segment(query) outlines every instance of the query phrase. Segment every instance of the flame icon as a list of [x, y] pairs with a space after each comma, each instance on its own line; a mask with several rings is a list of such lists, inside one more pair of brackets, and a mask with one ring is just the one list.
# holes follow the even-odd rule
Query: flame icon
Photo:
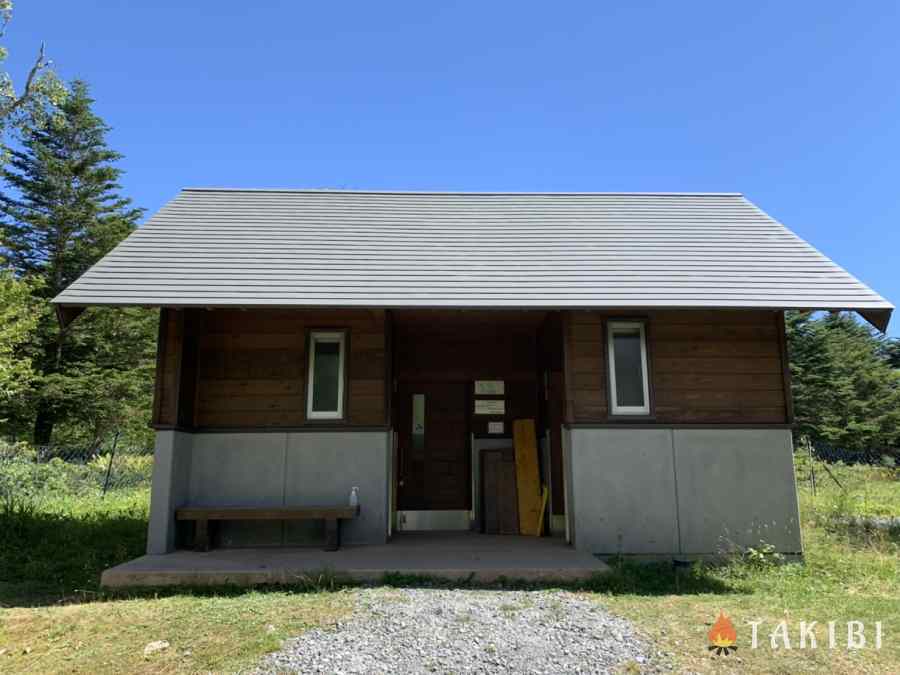
[[721, 610], [718, 618], [708, 632], [708, 636], [710, 643], [709, 650], [714, 651], [719, 655], [727, 655], [729, 652], [737, 649], [736, 645], [737, 635], [733, 623]]

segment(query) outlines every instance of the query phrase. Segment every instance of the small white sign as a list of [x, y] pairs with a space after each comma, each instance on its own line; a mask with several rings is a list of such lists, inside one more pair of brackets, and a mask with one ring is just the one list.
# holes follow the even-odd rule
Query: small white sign
[[477, 395], [505, 395], [505, 385], [504, 381], [490, 381], [483, 380], [474, 382], [474, 393]]
[[504, 421], [489, 421], [488, 424], [488, 434], [504, 434]]
[[505, 415], [505, 400], [475, 399], [475, 415]]

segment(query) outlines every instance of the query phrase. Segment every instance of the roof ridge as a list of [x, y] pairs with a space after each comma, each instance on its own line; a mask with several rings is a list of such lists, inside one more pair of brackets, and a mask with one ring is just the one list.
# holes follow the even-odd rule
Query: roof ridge
[[744, 193], [736, 192], [673, 192], [651, 191], [451, 191], [429, 190], [379, 190], [328, 188], [256, 188], [191, 186], [182, 188], [182, 192], [261, 192], [284, 193], [341, 194], [411, 195], [472, 196], [650, 196], [694, 197], [698, 196], [741, 197]]

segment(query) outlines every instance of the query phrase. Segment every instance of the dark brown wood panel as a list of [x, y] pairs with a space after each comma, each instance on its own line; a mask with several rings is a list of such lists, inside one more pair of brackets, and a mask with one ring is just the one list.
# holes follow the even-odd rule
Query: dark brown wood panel
[[519, 534], [518, 501], [515, 456], [513, 447], [503, 449], [483, 450], [481, 454], [482, 468], [482, 502], [483, 506], [482, 529], [486, 534]]
[[[401, 468], [399, 472], [403, 485], [398, 488], [398, 509], [457, 509], [471, 507], [471, 458], [469, 436], [511, 439], [513, 419], [537, 419], [539, 411], [538, 331], [545, 317], [543, 312], [438, 310], [393, 310], [391, 324], [392, 374], [397, 386], [392, 402], [398, 439]], [[477, 398], [505, 400], [505, 415], [474, 415], [474, 384], [475, 380], [502, 380], [506, 386], [503, 396], [481, 396]], [[411, 400], [414, 393], [426, 393], [426, 448], [413, 448], [411, 440]], [[498, 421], [504, 422], [504, 435], [488, 435], [488, 423]], [[446, 437], [447, 447], [434, 450], [435, 434]]]
[[[177, 406], [179, 369], [182, 355], [190, 355], [184, 345], [196, 345], [195, 374], [184, 371], [186, 398], [178, 407], [189, 418], [179, 420], [180, 425], [201, 428], [251, 428], [298, 427], [306, 424], [307, 342], [310, 330], [346, 330], [347, 337], [345, 420], [323, 423], [381, 427], [386, 424], [386, 374], [385, 315], [383, 311], [360, 310], [186, 310], [178, 313], [168, 309], [164, 313], [166, 339], [162, 345], [161, 366], [157, 374], [158, 425], [175, 424], [179, 416]], [[188, 336], [179, 333], [179, 326], [187, 326]], [[179, 323], [177, 314], [185, 315]], [[183, 362], [192, 365], [190, 357]]]
[[562, 453], [562, 426], [565, 418], [566, 392], [564, 373], [564, 358], [563, 316], [561, 312], [548, 313], [539, 330], [540, 368], [543, 375], [542, 390], [542, 427], [549, 430], [550, 442], [550, 478], [551, 488], [550, 503], [552, 513], [558, 515], [564, 513], [564, 483]]
[[[511, 437], [512, 419], [536, 418], [538, 414], [538, 381], [537, 342], [538, 330], [545, 316], [545, 312], [433, 310], [398, 310], [394, 312], [393, 333], [393, 375], [399, 383], [426, 382], [459, 382], [465, 384], [470, 395], [466, 403], [470, 420], [470, 430], [476, 437], [487, 436], [487, 426], [489, 421], [505, 421], [505, 436]], [[505, 384], [506, 415], [502, 416], [474, 415], [472, 387], [475, 380], [502, 380]]]
[[787, 422], [790, 401], [783, 370], [783, 327], [779, 313], [766, 311], [672, 311], [625, 315], [605, 312], [566, 312], [566, 344], [567, 420], [572, 423], [609, 423], [604, 323], [616, 319], [643, 319], [647, 325], [651, 394], [654, 405], [651, 422], [662, 424], [783, 424]]
[[566, 342], [566, 414], [568, 421], [605, 419], [607, 414], [606, 365], [604, 347], [603, 316], [596, 312], [566, 312], [564, 318], [564, 331]]
[[155, 388], [154, 414], [152, 424], [163, 426], [175, 426], [177, 417], [177, 380], [181, 351], [182, 338], [180, 333], [181, 329], [181, 323], [178, 318], [178, 312], [163, 308], [160, 312], [160, 327], [157, 348], [158, 352]]
[[[399, 387], [397, 401], [399, 425], [399, 452], [401, 473], [398, 486], [398, 508], [402, 510], [463, 510], [471, 508], [470, 472], [470, 457], [468, 439], [467, 388], [464, 382], [445, 381], [407, 383]], [[424, 395], [424, 437], [420, 443], [415, 442], [412, 432], [412, 403], [414, 395]]]

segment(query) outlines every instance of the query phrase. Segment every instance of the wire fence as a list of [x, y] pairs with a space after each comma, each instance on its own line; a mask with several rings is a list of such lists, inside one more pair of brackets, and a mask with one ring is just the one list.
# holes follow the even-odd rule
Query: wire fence
[[[52, 445], [35, 447], [28, 444], [0, 441], [0, 505], [71, 498], [101, 498], [150, 490], [153, 465], [153, 448], [128, 446], [119, 442], [117, 435], [102, 443], [89, 446]], [[887, 472], [900, 478], [900, 449], [862, 451], [846, 449], [801, 437], [794, 447], [798, 481], [815, 485], [823, 480], [832, 480], [842, 487], [841, 480], [832, 473], [829, 464], [857, 465], [863, 464], [881, 467]]]
[[872, 476], [871, 472], [867, 474], [854, 473], [850, 470], [854, 468], [874, 467], [878, 474], [893, 480], [900, 480], [900, 449], [850, 450], [820, 441], [814, 441], [806, 437], [801, 437], [796, 441], [794, 461], [797, 483], [808, 487], [814, 495], [821, 485], [831, 483], [845, 493], [858, 486], [849, 484], [853, 477]]
[[116, 436], [105, 443], [87, 447], [53, 445], [34, 447], [24, 443], [9, 443], [0, 441], [0, 503], [9, 507], [14, 504], [70, 498], [104, 498], [125, 492], [149, 490], [153, 466], [153, 447], [131, 447], [120, 444]]
[[840, 462], [844, 464], [864, 464], [878, 466], [891, 466], [900, 464], [900, 448], [858, 449], [849, 449], [822, 441], [811, 441], [807, 439], [800, 439], [804, 449], [815, 458], [823, 462], [834, 463]]

